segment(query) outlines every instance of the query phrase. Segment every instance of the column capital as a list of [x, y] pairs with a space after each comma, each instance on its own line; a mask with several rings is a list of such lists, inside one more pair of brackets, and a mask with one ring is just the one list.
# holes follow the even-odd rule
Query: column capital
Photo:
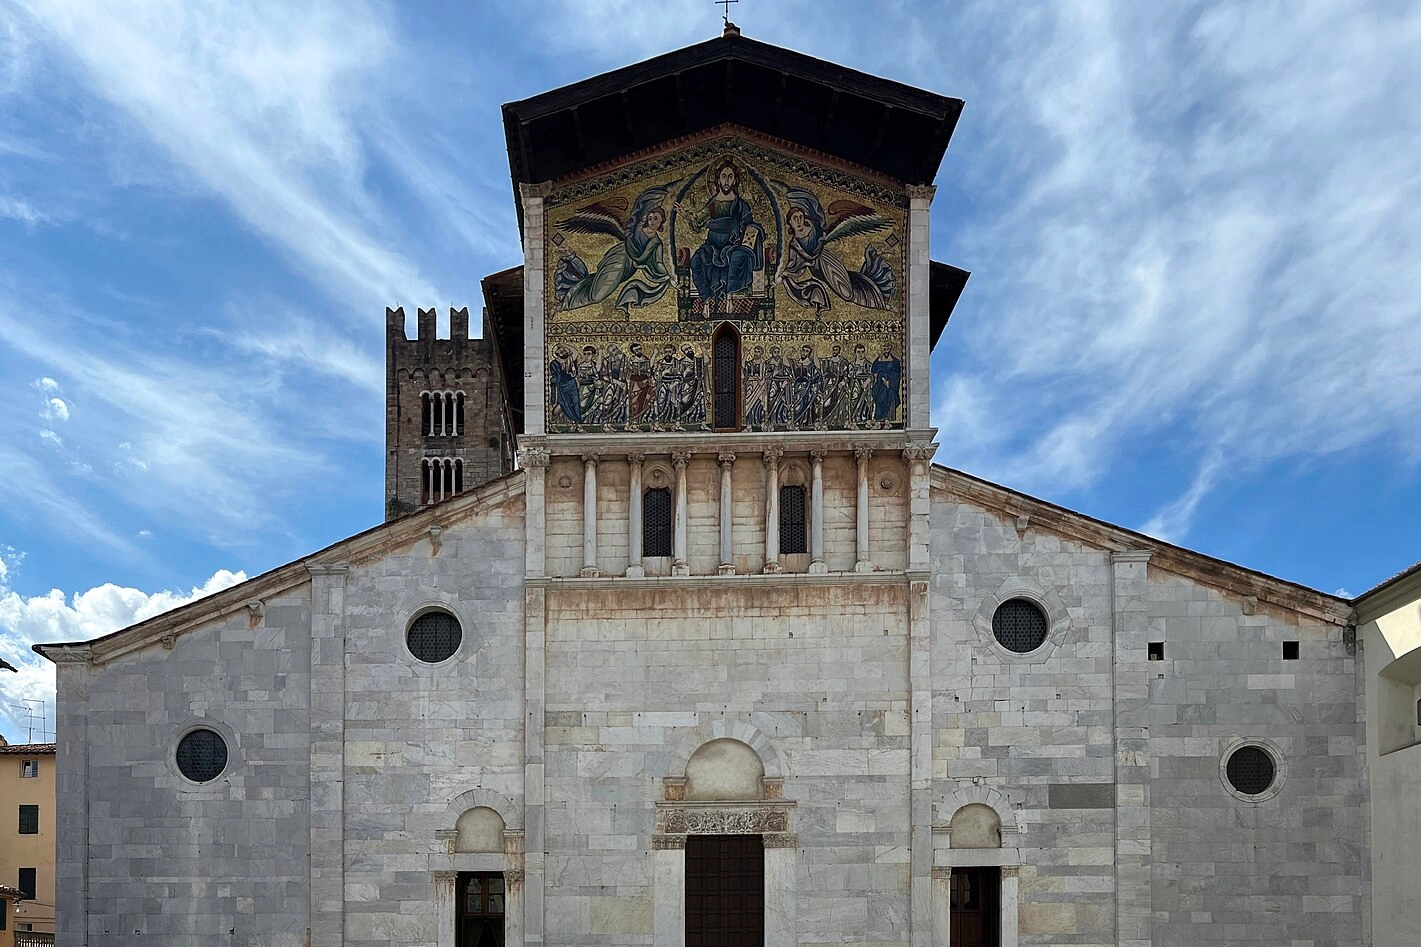
[[453, 870], [435, 870], [433, 873], [433, 879], [436, 884], [452, 884], [457, 880], [458, 872]]
[[671, 451], [670, 456], [673, 467], [681, 468], [687, 465], [691, 456], [691, 451], [682, 449]]
[[868, 461], [872, 457], [873, 451], [871, 447], [865, 444], [856, 444], [853, 448], [853, 452], [856, 459], [861, 463]]
[[905, 461], [912, 464], [925, 463], [931, 460], [938, 447], [936, 443], [908, 443], [902, 450], [902, 456]]
[[544, 448], [527, 448], [518, 451], [518, 466], [524, 469], [534, 469], [547, 468], [550, 463], [550, 452]]
[[725, 467], [729, 467], [733, 465], [736, 459], [735, 453], [731, 451], [719, 451], [717, 455], [717, 459], [720, 466]]
[[594, 466], [598, 463], [600, 455], [597, 451], [582, 453], [581, 458], [585, 465]]
[[952, 873], [952, 868], [949, 866], [935, 866], [931, 868], [931, 877], [935, 879], [950, 880]]
[[1001, 868], [1001, 876], [1004, 878], [1015, 878], [1019, 876], [1020, 866], [1006, 866]]
[[910, 200], [926, 200], [930, 205], [935, 195], [936, 189], [935, 185], [927, 184], [929, 185], [907, 185], [906, 192]]
[[827, 453], [826, 449], [820, 449], [810, 450], [810, 458], [815, 463], [822, 463]]
[[670, 850], [685, 849], [687, 836], [683, 834], [654, 834], [652, 838], [652, 850]]
[[626, 455], [628, 463], [637, 465], [642, 464], [645, 460], [645, 453], [631, 453]]
[[772, 465], [777, 465], [783, 457], [784, 449], [778, 446], [772, 446], [764, 449], [762, 453], [763, 458], [766, 463]]
[[766, 849], [793, 849], [799, 847], [799, 837], [797, 833], [783, 832], [785, 833], [764, 833], [763, 838], [763, 844]]

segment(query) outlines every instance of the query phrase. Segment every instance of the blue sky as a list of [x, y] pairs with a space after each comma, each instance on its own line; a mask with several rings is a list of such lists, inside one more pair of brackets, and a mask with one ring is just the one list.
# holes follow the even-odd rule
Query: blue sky
[[[32, 642], [95, 636], [268, 569], [378, 522], [382, 513], [383, 307], [479, 306], [479, 278], [520, 261], [499, 105], [719, 34], [711, 0], [547, 0], [539, 4], [0, 0], [0, 655], [23, 669], [0, 677], [0, 733], [16, 738], [15, 703], [52, 695], [52, 674], [27, 649]], [[938, 181], [932, 255], [975, 274], [933, 359], [937, 460], [1103, 518], [1314, 587], [1353, 595], [1421, 557], [1421, 317], [1421, 57], [1421, 6], [1403, 2], [1132, 3], [1097, 0], [1043, 4], [742, 0], [731, 12], [747, 35], [967, 100]]]

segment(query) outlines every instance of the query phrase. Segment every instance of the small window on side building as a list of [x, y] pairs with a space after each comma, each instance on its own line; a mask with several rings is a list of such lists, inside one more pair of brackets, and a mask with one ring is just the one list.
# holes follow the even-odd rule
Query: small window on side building
[[1283, 660], [1295, 660], [1299, 659], [1300, 649], [1300, 643], [1297, 641], [1284, 641], [1282, 644], [1282, 656]]
[[1165, 646], [1163, 641], [1148, 642], [1147, 655], [1148, 661], [1163, 661], [1165, 656]]
[[18, 868], [18, 882], [17, 886], [24, 894], [27, 900], [35, 900], [37, 887], [36, 876], [37, 868]]
[[32, 760], [28, 759], [22, 761], [21, 778], [36, 778], [39, 774], [39, 760]]
[[39, 834], [39, 805], [19, 805], [18, 835]]

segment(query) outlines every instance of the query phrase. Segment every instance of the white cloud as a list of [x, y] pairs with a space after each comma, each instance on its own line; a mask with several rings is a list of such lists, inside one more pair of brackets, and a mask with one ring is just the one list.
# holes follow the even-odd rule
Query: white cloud
[[48, 223], [55, 219], [52, 215], [37, 208], [25, 200], [0, 194], [0, 218], [12, 219], [31, 228], [39, 224]]
[[46, 419], [64, 421], [68, 421], [70, 417], [70, 410], [68, 404], [62, 399], [57, 397], [49, 398], [46, 403], [43, 415]]
[[[8, 568], [0, 577], [0, 655], [20, 670], [18, 674], [6, 674], [0, 681], [5, 687], [5, 703], [0, 708], [0, 721], [5, 721], [10, 739], [22, 724], [13, 707], [24, 700], [44, 701], [49, 713], [48, 727], [53, 728], [54, 667], [31, 650], [33, 643], [88, 640], [137, 623], [245, 581], [246, 573], [220, 569], [203, 583], [187, 591], [167, 590], [152, 593], [108, 583], [69, 596], [56, 588], [43, 595], [23, 596], [8, 587]], [[9, 556], [11, 566], [15, 564], [15, 556]]]
[[63, 448], [63, 442], [61, 438], [55, 431], [48, 429], [42, 429], [39, 433], [40, 438], [47, 443], [57, 448]]

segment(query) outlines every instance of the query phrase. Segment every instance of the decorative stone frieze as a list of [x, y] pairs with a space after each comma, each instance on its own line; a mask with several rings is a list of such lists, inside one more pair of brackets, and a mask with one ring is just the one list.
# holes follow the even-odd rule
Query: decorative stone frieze
[[786, 832], [788, 824], [788, 809], [783, 807], [756, 806], [727, 808], [660, 808], [657, 813], [657, 832], [675, 834], [757, 834]]

